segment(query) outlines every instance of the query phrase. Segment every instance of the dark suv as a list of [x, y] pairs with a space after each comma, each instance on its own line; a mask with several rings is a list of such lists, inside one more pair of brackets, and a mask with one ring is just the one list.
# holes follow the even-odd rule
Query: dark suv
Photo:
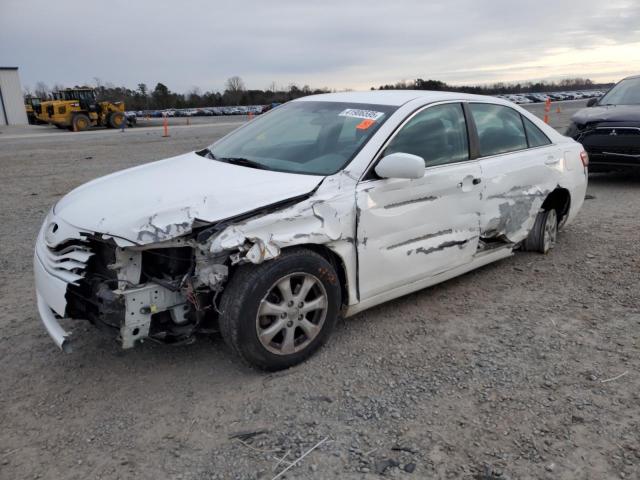
[[587, 104], [587, 108], [578, 111], [571, 118], [572, 122], [565, 134], [582, 143], [589, 155], [591, 171], [608, 171], [635, 167], [640, 169], [640, 75], [624, 78], [604, 95], [598, 99], [592, 98]]

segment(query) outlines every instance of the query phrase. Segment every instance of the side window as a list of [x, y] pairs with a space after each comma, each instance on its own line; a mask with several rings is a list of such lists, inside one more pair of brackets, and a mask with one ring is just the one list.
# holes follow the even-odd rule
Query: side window
[[520, 150], [527, 148], [527, 138], [524, 131], [523, 122], [520, 114], [511, 108], [505, 106], [490, 104], [472, 103], [469, 106], [477, 128], [481, 156], [488, 156]]
[[427, 108], [416, 115], [405, 124], [383, 152], [383, 156], [393, 153], [402, 152], [416, 155], [423, 158], [427, 167], [444, 164], [464, 161], [469, 158], [469, 151], [466, 124], [461, 104], [444, 104]]
[[525, 127], [525, 129], [529, 145], [529, 147], [538, 147], [550, 144], [551, 142], [547, 136], [532, 122], [524, 116], [522, 117]]

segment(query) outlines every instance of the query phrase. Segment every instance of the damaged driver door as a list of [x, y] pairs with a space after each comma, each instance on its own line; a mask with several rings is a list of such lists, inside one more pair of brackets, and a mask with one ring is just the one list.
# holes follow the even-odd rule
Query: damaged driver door
[[406, 153], [419, 156], [425, 161], [425, 175], [418, 179], [380, 178], [373, 167], [356, 188], [358, 214], [357, 237], [360, 301], [365, 300], [392, 289], [433, 276], [471, 261], [478, 247], [482, 181], [480, 167], [477, 161], [469, 159], [468, 132], [461, 103], [446, 103], [424, 108], [413, 114], [388, 142], [377, 161], [393, 153]]

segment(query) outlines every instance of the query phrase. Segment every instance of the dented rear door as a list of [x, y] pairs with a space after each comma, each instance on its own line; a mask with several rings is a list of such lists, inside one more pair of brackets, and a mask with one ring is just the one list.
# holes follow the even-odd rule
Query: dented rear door
[[[526, 129], [521, 116], [517, 111], [507, 106], [487, 103], [470, 103], [469, 107], [478, 133], [480, 156], [479, 160], [483, 178], [483, 206], [480, 221], [480, 234], [483, 239], [499, 239], [517, 244], [526, 238], [533, 225], [542, 204], [550, 192], [556, 187], [564, 164], [563, 153], [558, 146], [553, 144], [538, 128], [536, 133]], [[529, 128], [537, 128], [528, 122]], [[538, 138], [534, 139], [533, 132]]]

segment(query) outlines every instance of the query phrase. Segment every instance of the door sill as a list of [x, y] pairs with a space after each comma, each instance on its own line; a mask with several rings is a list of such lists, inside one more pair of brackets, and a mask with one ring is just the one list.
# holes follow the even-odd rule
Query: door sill
[[354, 305], [349, 306], [344, 313], [345, 317], [351, 316], [377, 305], [384, 303], [388, 301], [414, 292], [443, 282], [493, 262], [512, 256], [514, 245], [510, 244], [494, 248], [477, 252], [474, 256], [471, 262], [443, 272], [439, 274], [386, 291], [364, 300]]

